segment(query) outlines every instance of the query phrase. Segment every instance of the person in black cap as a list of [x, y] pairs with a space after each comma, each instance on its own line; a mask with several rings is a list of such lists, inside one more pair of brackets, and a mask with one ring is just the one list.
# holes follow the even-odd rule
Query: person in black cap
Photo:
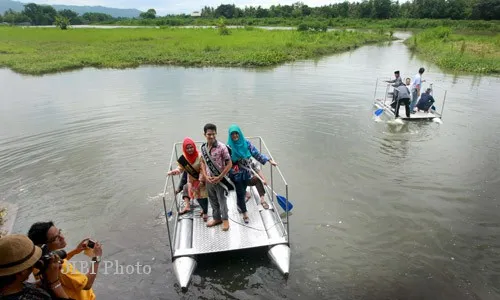
[[400, 76], [400, 71], [398, 70], [394, 72], [395, 78], [394, 80], [389, 80], [384, 82], [391, 83], [394, 88], [393, 93], [393, 97], [391, 105], [395, 110], [396, 106], [396, 97], [395, 92], [396, 94], [396, 90], [400, 85], [404, 85]]
[[391, 85], [395, 88], [399, 87], [403, 82], [400, 76], [400, 71], [398, 70], [394, 72], [395, 78], [394, 80], [384, 81], [388, 83], [394, 83]]

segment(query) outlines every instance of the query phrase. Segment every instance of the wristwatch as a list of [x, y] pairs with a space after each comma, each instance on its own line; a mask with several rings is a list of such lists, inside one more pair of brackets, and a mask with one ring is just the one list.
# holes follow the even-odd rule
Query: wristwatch
[[97, 257], [93, 257], [92, 260], [93, 261], [99, 263], [101, 262], [101, 257], [99, 256], [95, 256]]

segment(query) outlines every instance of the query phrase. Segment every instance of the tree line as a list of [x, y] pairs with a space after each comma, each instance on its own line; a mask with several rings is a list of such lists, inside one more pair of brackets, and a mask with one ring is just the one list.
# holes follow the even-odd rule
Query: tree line
[[102, 22], [113, 22], [117, 20], [117, 18], [113, 18], [111, 15], [102, 13], [96, 13], [90, 12], [80, 15], [74, 11], [67, 9], [56, 11], [51, 5], [40, 5], [33, 3], [25, 4], [22, 12], [16, 12], [10, 9], [4, 12], [3, 16], [0, 14], [0, 23], [4, 22], [12, 24], [29, 23], [32, 25], [51, 25], [55, 24], [57, 19], [63, 19], [74, 25]]
[[[297, 2], [291, 5], [273, 5], [267, 8], [248, 6], [241, 8], [237, 7], [233, 4], [222, 4], [215, 8], [206, 6], [201, 10], [201, 19], [217, 19], [222, 17], [228, 19], [266, 19], [270, 18], [291, 19], [311, 18], [324, 19], [340, 18], [353, 19], [443, 19], [466, 20], [500, 20], [500, 0], [412, 0], [405, 2], [386, 0], [364, 0], [360, 2], [346, 2], [315, 7], [311, 7], [301, 2]], [[0, 22], [6, 22], [12, 24], [29, 23], [33, 25], [52, 25], [62, 21], [68, 24], [76, 25], [93, 23], [108, 24], [129, 20], [137, 20], [126, 18], [115, 18], [108, 14], [88, 12], [81, 15], [71, 10], [67, 9], [56, 11], [51, 5], [40, 5], [33, 3], [25, 4], [23, 11], [19, 12], [9, 10], [0, 16]], [[138, 19], [147, 23], [154, 19], [193, 19], [190, 15], [183, 14], [177, 15], [170, 15], [158, 18], [154, 9], [149, 9], [148, 11], [141, 13]], [[168, 23], [162, 25], [177, 25]]]
[[345, 2], [315, 7], [311, 7], [301, 2], [290, 5], [273, 5], [268, 8], [256, 7], [249, 6], [242, 8], [237, 7], [233, 4], [222, 4], [216, 8], [205, 6], [201, 11], [201, 18], [215, 18], [224, 17], [229, 19], [234, 18], [297, 18], [306, 17], [329, 18], [372, 18], [377, 19], [410, 18], [422, 19], [426, 18], [433, 19], [451, 19], [462, 20], [466, 19], [477, 20], [500, 20], [500, 0], [412, 0], [402, 3], [398, 1], [384, 0], [365, 0], [361, 2]]

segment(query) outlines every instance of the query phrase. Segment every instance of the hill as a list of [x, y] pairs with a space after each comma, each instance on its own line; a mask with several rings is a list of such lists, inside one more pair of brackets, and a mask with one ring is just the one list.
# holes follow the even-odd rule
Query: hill
[[[102, 13], [108, 14], [114, 17], [122, 17], [131, 18], [138, 17], [141, 11], [137, 9], [126, 9], [114, 8], [99, 6], [86, 6], [64, 5], [50, 5], [57, 10], [68, 9], [76, 12], [81, 15], [87, 12], [91, 12]], [[23, 2], [8, 0], [0, 0], [0, 14], [2, 14], [9, 9], [19, 12], [24, 9], [24, 5], [31, 2]]]

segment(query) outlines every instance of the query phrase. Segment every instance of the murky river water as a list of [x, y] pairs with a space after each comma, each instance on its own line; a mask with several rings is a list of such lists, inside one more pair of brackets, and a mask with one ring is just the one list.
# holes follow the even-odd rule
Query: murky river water
[[[499, 209], [500, 105], [496, 95], [500, 94], [499, 77], [453, 76], [411, 54], [400, 41], [389, 44], [362, 47], [352, 52], [260, 70], [209, 68], [145, 67], [128, 70], [84, 70], [40, 77], [22, 76], [5, 69], [0, 70], [0, 173], [1, 200], [18, 204], [20, 208], [14, 231], [26, 233], [31, 224], [40, 220], [53, 220], [66, 234], [69, 245], [74, 245], [88, 234], [103, 242], [104, 259], [126, 265], [139, 263], [152, 266], [150, 275], [100, 273], [93, 287], [99, 299], [278, 299], [500, 299], [500, 217]], [[201, 262], [196, 271], [189, 291], [184, 295], [177, 286], [171, 267], [160, 197], [172, 144], [188, 135], [202, 140], [202, 127], [207, 121], [219, 125], [221, 141], [226, 139], [225, 131], [232, 122], [238, 123], [247, 135], [262, 135], [290, 184], [290, 199], [295, 205], [291, 223], [292, 257], [290, 278], [286, 282], [262, 251], [239, 252], [210, 257], [211, 262]], [[443, 123], [414, 123], [398, 127], [372, 121], [374, 87], [377, 76], [388, 79], [397, 68], [405, 78], [413, 76], [422, 65], [427, 68], [423, 78], [433, 83], [438, 100], [448, 90]]]

